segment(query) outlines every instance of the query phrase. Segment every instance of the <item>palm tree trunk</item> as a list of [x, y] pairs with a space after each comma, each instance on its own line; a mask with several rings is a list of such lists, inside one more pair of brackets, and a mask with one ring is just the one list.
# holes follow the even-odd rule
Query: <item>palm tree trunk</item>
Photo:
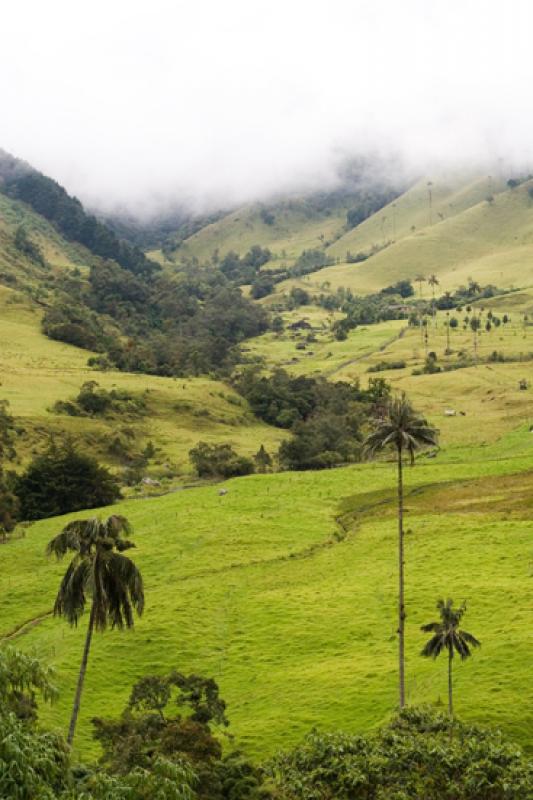
[[452, 672], [452, 668], [453, 652], [449, 650], [448, 669], [448, 701], [449, 713], [450, 717], [453, 717], [453, 695]]
[[71, 746], [73, 742], [77, 720], [80, 708], [81, 697], [87, 666], [94, 625], [95, 607], [93, 602], [91, 609], [88, 628], [86, 636], [82, 659], [73, 707], [68, 733], [67, 740], [68, 745]]
[[404, 543], [403, 520], [403, 466], [402, 462], [403, 456], [401, 446], [398, 449], [398, 532], [399, 536], [398, 543], [399, 573], [398, 620], [399, 652], [399, 705], [401, 710], [405, 705], [405, 666], [404, 643], [405, 612], [404, 599]]

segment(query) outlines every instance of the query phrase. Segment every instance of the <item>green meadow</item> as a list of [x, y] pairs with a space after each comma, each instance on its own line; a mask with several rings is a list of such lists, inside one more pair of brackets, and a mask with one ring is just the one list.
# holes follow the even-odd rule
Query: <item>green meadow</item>
[[[252, 757], [261, 758], [297, 741], [312, 728], [365, 732], [376, 728], [394, 712], [397, 700], [395, 467], [392, 460], [316, 472], [255, 475], [216, 485], [181, 488], [193, 478], [187, 452], [199, 441], [231, 443], [240, 454], [253, 455], [262, 443], [273, 454], [287, 433], [256, 421], [243, 399], [224, 383], [206, 378], [175, 379], [88, 369], [86, 351], [48, 340], [40, 331], [41, 310], [13, 288], [0, 288], [0, 394], [24, 431], [17, 442], [20, 470], [52, 432], [70, 432], [83, 448], [117, 469], [107, 445], [115, 434], [131, 427], [138, 450], [151, 441], [158, 450], [148, 472], [168, 480], [169, 493], [158, 498], [129, 498], [111, 509], [132, 521], [138, 550], [132, 551], [145, 579], [147, 609], [133, 631], [96, 635], [91, 653], [76, 745], [83, 759], [98, 755], [91, 737], [91, 717], [120, 713], [133, 682], [144, 674], [175, 669], [215, 677], [227, 703], [234, 743]], [[347, 287], [367, 293], [419, 272], [438, 274], [442, 291], [474, 279], [518, 290], [486, 301], [484, 312], [509, 313], [512, 322], [478, 335], [478, 365], [447, 371], [463, 352], [474, 357], [473, 333], [461, 323], [448, 339], [444, 312], [428, 322], [428, 340], [403, 320], [358, 327], [343, 341], [336, 341], [330, 327], [336, 316], [312, 305], [282, 314], [286, 330], [245, 341], [243, 359], [266, 370], [280, 366], [298, 375], [322, 375], [337, 381], [385, 377], [440, 429], [441, 450], [421, 457], [406, 473], [407, 690], [409, 703], [446, 704], [446, 661], [429, 662], [418, 655], [425, 641], [419, 626], [435, 618], [437, 598], [450, 596], [469, 605], [465, 624], [483, 643], [472, 659], [455, 667], [455, 707], [460, 718], [495, 725], [533, 752], [533, 687], [530, 676], [533, 585], [533, 447], [531, 389], [519, 389], [519, 381], [533, 382], [533, 333], [522, 316], [533, 312], [533, 205], [525, 185], [508, 191], [503, 180], [475, 175], [433, 179], [431, 208], [426, 179], [352, 231], [345, 231], [345, 207], [328, 216], [303, 214], [297, 204], [279, 207], [273, 226], [263, 223], [258, 206], [231, 213], [186, 241], [178, 255], [210, 258], [214, 250], [244, 252], [254, 243], [270, 247], [277, 256], [274, 266], [327, 239], [334, 258], [387, 245], [359, 265], [342, 263], [280, 286], [277, 298], [296, 284], [312, 291]], [[74, 630], [50, 614], [64, 566], [46, 559], [45, 544], [70, 518], [40, 521], [0, 548], [1, 639], [33, 652], [56, 668], [60, 696], [53, 708], [41, 710], [44, 723], [66, 730], [82, 650], [86, 619]], [[11, 248], [13, 230], [22, 218], [41, 245], [53, 271], [84, 264], [84, 251], [70, 247], [23, 207], [0, 199], [0, 251], [7, 273], [40, 280]], [[82, 383], [95, 378], [101, 386], [145, 393], [149, 413], [136, 419], [97, 419], [53, 414], [54, 402], [75, 397]], [[435, 352], [442, 372], [418, 375], [427, 352]], [[405, 368], [368, 372], [381, 362], [405, 361]], [[301, 330], [288, 327], [302, 319], [312, 327]], [[505, 361], [487, 361], [495, 350]]]
[[[223, 497], [214, 486], [181, 491], [158, 499], [130, 501], [112, 509], [129, 517], [136, 529], [136, 560], [145, 577], [147, 610], [133, 632], [108, 632], [95, 638], [83, 701], [77, 745], [83, 758], [97, 753], [90, 737], [90, 717], [120, 712], [132, 683], [143, 674], [177, 668], [215, 677], [228, 704], [235, 742], [252, 756], [263, 756], [300, 739], [311, 728], [368, 731], [383, 722], [395, 708], [397, 643], [395, 633], [396, 568], [395, 469], [391, 462], [312, 473], [289, 473], [243, 478], [228, 482]], [[446, 595], [468, 603], [468, 626], [484, 645], [467, 664], [456, 666], [457, 714], [466, 719], [495, 724], [524, 746], [533, 748], [530, 675], [532, 582], [531, 567], [533, 440], [522, 430], [526, 443], [522, 453], [506, 456], [505, 440], [490, 449], [450, 449], [434, 459], [420, 458], [415, 468], [407, 470], [407, 658], [409, 703], [443, 704], [446, 697], [446, 663], [425, 661], [418, 655], [424, 639], [418, 627], [433, 618], [436, 599]], [[29, 528], [26, 537], [3, 547], [0, 586], [2, 597], [1, 634], [56, 666], [61, 695], [58, 703], [42, 717], [47, 723], [64, 730], [68, 718], [82, 647], [86, 619], [77, 630], [48, 616], [64, 565], [49, 562], [43, 554], [46, 542], [68, 518], [40, 522]]]
[[[25, 463], [42, 444], [49, 432], [69, 433], [87, 449], [115, 468], [119, 465], [107, 449], [111, 439], [126, 428], [132, 428], [135, 435], [134, 446], [138, 451], [150, 441], [159, 449], [156, 462], [151, 465], [151, 473], [159, 477], [167, 475], [171, 478], [190, 479], [193, 473], [187, 452], [201, 440], [211, 443], [222, 441], [231, 443], [238, 452], [252, 456], [262, 444], [270, 451], [276, 451], [286, 433], [258, 421], [251, 413], [245, 401], [227, 385], [207, 378], [177, 379], [109, 371], [97, 372], [86, 366], [90, 352], [46, 338], [40, 331], [40, 312], [17, 293], [2, 287], [0, 291], [0, 397], [9, 401], [10, 411], [25, 431], [17, 446], [21, 463]], [[59, 415], [53, 412], [54, 402], [75, 398], [83, 382], [95, 380], [105, 389], [116, 388], [146, 394], [148, 409], [146, 416], [130, 419], [104, 419]]]

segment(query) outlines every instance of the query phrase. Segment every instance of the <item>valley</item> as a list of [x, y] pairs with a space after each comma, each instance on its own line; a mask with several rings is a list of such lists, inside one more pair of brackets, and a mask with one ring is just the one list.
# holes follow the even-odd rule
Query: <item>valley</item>
[[[80, 515], [118, 513], [130, 519], [135, 531], [135, 559], [145, 579], [146, 610], [133, 631], [95, 635], [74, 752], [86, 761], [100, 752], [91, 735], [91, 717], [120, 713], [135, 679], [175, 669], [214, 677], [228, 705], [230, 732], [248, 757], [260, 760], [296, 743], [311, 729], [369, 733], [387, 721], [396, 702], [395, 568], [395, 468], [390, 458], [314, 471], [278, 471], [275, 455], [291, 431], [260, 421], [232, 383], [231, 373], [169, 376], [87, 366], [94, 352], [45, 337], [40, 322], [64, 277], [77, 268], [82, 278], [96, 257], [71, 243], [64, 243], [23, 204], [14, 206], [0, 195], [5, 246], [0, 254], [11, 276], [0, 289], [0, 392], [19, 428], [16, 458], [5, 467], [22, 471], [51, 436], [68, 437], [120, 477], [129, 461], [109, 447], [120, 436], [134, 455], [151, 443], [154, 449], [144, 473], [149, 482], [123, 487], [124, 498], [116, 506]], [[531, 563], [533, 445], [531, 403], [533, 372], [533, 260], [533, 214], [526, 184], [515, 189], [493, 182], [494, 200], [487, 202], [487, 179], [466, 177], [433, 187], [432, 225], [427, 218], [427, 181], [421, 182], [347, 233], [345, 205], [311, 221], [286, 205], [273, 209], [274, 223], [266, 225], [257, 208], [234, 212], [196, 233], [175, 251], [202, 264], [214, 250], [244, 252], [256, 244], [276, 251], [265, 271], [330, 238], [325, 250], [338, 263], [276, 285], [274, 292], [256, 302], [281, 324], [240, 342], [234, 375], [252, 367], [266, 376], [280, 368], [295, 376], [368, 384], [384, 378], [394, 392], [406, 392], [413, 404], [440, 432], [439, 449], [419, 456], [406, 475], [407, 702], [443, 708], [447, 698], [444, 664], [420, 658], [421, 630], [441, 595], [467, 602], [470, 623], [483, 648], [456, 671], [456, 707], [462, 720], [496, 726], [530, 753], [533, 749], [529, 663], [533, 590]], [[63, 568], [44, 556], [46, 542], [76, 515], [37, 521], [0, 546], [1, 640], [34, 654], [57, 670], [60, 699], [40, 715], [52, 729], [65, 730], [85, 633], [50, 615]], [[409, 298], [393, 300], [418, 315], [355, 325], [343, 339], [334, 334], [344, 311], [318, 304], [317, 296], [332, 297], [339, 287], [364, 296], [421, 273], [438, 275], [437, 297], [473, 280], [496, 287], [491, 296], [445, 310], [429, 310], [433, 292], [424, 280]], [[239, 455], [253, 457], [262, 444], [274, 458], [273, 471], [215, 483], [199, 480], [187, 454], [199, 442], [231, 445]], [[72, 400], [87, 381], [145, 398], [148, 410], [142, 416], [70, 416], [54, 411], [55, 402]], [[10, 252], [13, 233], [21, 218], [46, 255], [47, 271]], [[345, 252], [369, 252], [385, 235], [392, 240], [361, 263], [344, 263]], [[180, 265], [151, 250], [167, 275], [180, 273]], [[289, 292], [296, 286], [309, 295], [309, 301], [290, 307]], [[483, 323], [475, 334], [463, 318], [477, 315]], [[507, 322], [486, 329], [486, 322], [496, 315]]]

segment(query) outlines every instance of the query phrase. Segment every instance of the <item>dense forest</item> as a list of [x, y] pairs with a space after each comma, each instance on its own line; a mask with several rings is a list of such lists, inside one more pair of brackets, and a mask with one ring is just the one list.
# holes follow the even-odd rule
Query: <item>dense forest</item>
[[51, 222], [65, 238], [83, 245], [96, 255], [106, 259], [112, 259], [126, 269], [134, 273], [151, 274], [159, 269], [158, 265], [147, 258], [139, 248], [119, 239], [111, 229], [91, 215], [87, 214], [79, 200], [69, 195], [60, 184], [6, 153], [0, 150], [0, 189], [11, 198], [25, 202], [35, 211]]

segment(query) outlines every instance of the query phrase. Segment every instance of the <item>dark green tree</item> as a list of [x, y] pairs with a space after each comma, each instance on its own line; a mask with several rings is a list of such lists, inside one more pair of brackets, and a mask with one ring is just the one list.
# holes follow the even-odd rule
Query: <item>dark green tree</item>
[[105, 467], [100, 466], [93, 457], [77, 451], [71, 441], [59, 446], [52, 442], [45, 453], [34, 459], [26, 470], [15, 482], [15, 492], [20, 501], [20, 515], [22, 519], [31, 520], [55, 516], [73, 511], [104, 506], [112, 503], [120, 497], [120, 489], [117, 481]]
[[471, 656], [471, 647], [481, 647], [480, 642], [471, 634], [460, 628], [461, 620], [466, 610], [466, 604], [462, 604], [459, 608], [454, 609], [453, 600], [449, 599], [445, 601], [441, 598], [436, 605], [440, 615], [440, 620], [421, 626], [421, 630], [433, 634], [422, 650], [421, 655], [435, 659], [445, 650], [448, 654], [448, 708], [450, 716], [453, 716], [453, 692], [452, 669], [454, 653], [458, 654], [462, 661]]
[[406, 614], [405, 610], [404, 563], [404, 524], [403, 462], [406, 455], [413, 466], [415, 462], [415, 452], [424, 447], [437, 446], [438, 431], [415, 411], [405, 394], [388, 399], [384, 407], [382, 416], [375, 421], [373, 430], [367, 437], [364, 443], [364, 451], [368, 457], [374, 457], [381, 452], [393, 449], [397, 463], [398, 540], [398, 626], [399, 648], [399, 704], [402, 709], [405, 704], [405, 624]]
[[272, 458], [268, 452], [265, 448], [262, 443], [257, 453], [255, 454], [254, 459], [256, 466], [256, 471], [259, 473], [265, 473], [271, 468], [272, 464]]
[[134, 611], [141, 615], [144, 607], [144, 593], [142, 576], [132, 560], [122, 553], [135, 546], [129, 539], [123, 538], [123, 534], [131, 534], [131, 526], [123, 516], [112, 515], [103, 521], [95, 518], [70, 522], [47, 546], [47, 554], [61, 560], [68, 552], [74, 554], [61, 582], [54, 606], [54, 616], [64, 616], [71, 625], [76, 625], [90, 598], [90, 615], [67, 739], [69, 746], [73, 742], [87, 666], [93, 631], [103, 631], [109, 626], [120, 629], [134, 627]]

